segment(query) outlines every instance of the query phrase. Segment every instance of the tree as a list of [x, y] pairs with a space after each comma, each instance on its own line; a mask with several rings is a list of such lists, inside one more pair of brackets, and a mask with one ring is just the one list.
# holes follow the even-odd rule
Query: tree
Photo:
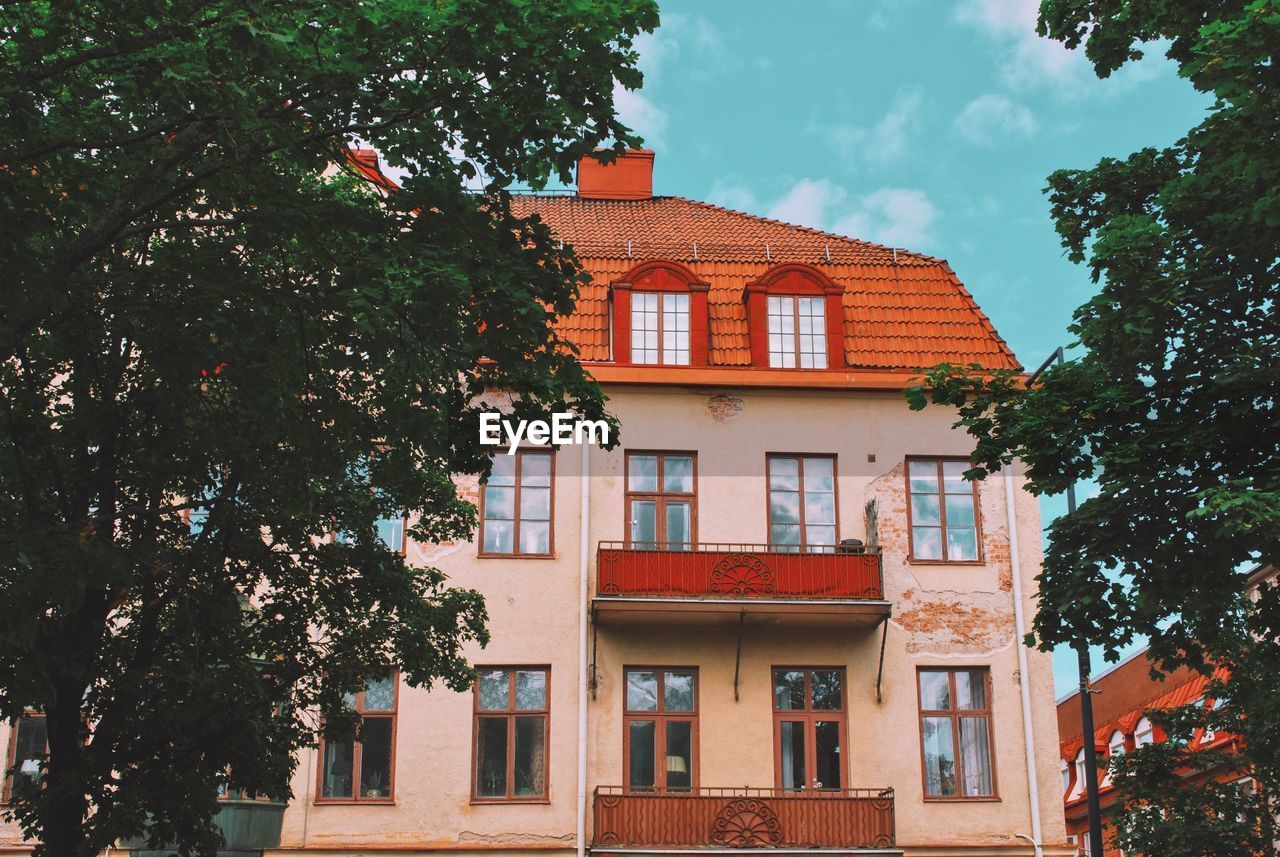
[[[1144, 43], [1167, 39], [1167, 54], [1195, 87], [1215, 99], [1204, 120], [1171, 146], [1103, 160], [1091, 169], [1056, 171], [1047, 182], [1053, 218], [1070, 259], [1087, 264], [1099, 294], [1076, 311], [1071, 331], [1082, 352], [1028, 391], [1014, 373], [980, 374], [975, 367], [939, 366], [910, 395], [915, 408], [931, 402], [958, 407], [959, 422], [977, 441], [972, 478], [981, 478], [1016, 458], [1024, 462], [1030, 491], [1054, 495], [1080, 479], [1097, 479], [1099, 493], [1051, 524], [1034, 637], [1045, 648], [1086, 638], [1114, 659], [1122, 647], [1145, 634], [1161, 666], [1191, 665], [1206, 671], [1225, 663], [1237, 677], [1216, 690], [1249, 733], [1244, 752], [1257, 770], [1264, 801], [1280, 794], [1280, 768], [1275, 757], [1280, 719], [1274, 705], [1279, 662], [1274, 587], [1255, 603], [1244, 596], [1244, 568], [1277, 556], [1280, 540], [1280, 189], [1280, 74], [1274, 61], [1280, 43], [1280, 4], [1270, 0], [1212, 3], [1199, 0], [1044, 0], [1039, 32], [1085, 52], [1102, 78], [1141, 55]], [[1263, 683], [1246, 690], [1241, 674]], [[1154, 844], [1147, 853], [1171, 853]]]
[[[651, 0], [440, 0], [280, 0], [270, 3], [217, 0], [35, 0], [0, 8], [0, 254], [0, 604], [0, 715], [12, 722], [30, 708], [46, 714], [50, 746], [40, 785], [20, 782], [11, 811], [43, 856], [83, 857], [146, 829], [153, 843], [206, 852], [217, 847], [215, 786], [284, 797], [295, 749], [314, 741], [319, 716], [335, 736], [356, 728], [343, 697], [394, 663], [412, 685], [469, 685], [463, 645], [487, 640], [479, 595], [450, 588], [439, 571], [409, 566], [378, 538], [378, 525], [409, 512], [417, 540], [469, 538], [476, 513], [456, 492], [451, 474], [485, 472], [488, 460], [478, 442], [476, 396], [494, 388], [511, 392], [519, 417], [570, 409], [589, 419], [605, 417], [604, 399], [552, 325], [570, 309], [583, 271], [540, 221], [514, 218], [505, 187], [517, 181], [539, 188], [601, 142], [636, 143], [614, 114], [613, 87], [639, 87], [633, 38], [658, 24]], [[373, 146], [404, 175], [402, 190], [386, 198], [344, 169], [349, 145]], [[463, 181], [481, 176], [485, 193], [467, 193]]]

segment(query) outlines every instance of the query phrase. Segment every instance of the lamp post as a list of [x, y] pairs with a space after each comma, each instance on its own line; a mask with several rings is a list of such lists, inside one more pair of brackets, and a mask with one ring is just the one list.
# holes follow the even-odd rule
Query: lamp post
[[[1089, 839], [1086, 857], [1100, 857], [1103, 853], [1097, 770], [1097, 757], [1094, 735], [1095, 730], [1090, 682], [1091, 664], [1087, 639], [1082, 630], [1074, 644], [1077, 654], [1084, 760], [1084, 768], [1089, 828]], [[1062, 365], [1065, 361], [1063, 347], [1058, 347], [1027, 380], [1028, 389], [1052, 363]], [[1076, 512], [1076, 500], [1074, 484], [1069, 484], [1066, 490], [1068, 514]]]

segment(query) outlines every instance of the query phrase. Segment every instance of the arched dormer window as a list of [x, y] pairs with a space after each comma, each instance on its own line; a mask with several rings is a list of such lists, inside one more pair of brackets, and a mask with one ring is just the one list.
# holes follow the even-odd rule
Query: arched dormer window
[[834, 369], [844, 367], [843, 326], [841, 301], [842, 289], [816, 268], [799, 264], [785, 264], [773, 268], [758, 280], [747, 285], [744, 294], [747, 310], [753, 364], [762, 367], [793, 369]]
[[1078, 752], [1074, 760], [1074, 766], [1073, 786], [1067, 797], [1068, 802], [1078, 799], [1084, 794], [1086, 789], [1085, 780], [1085, 764], [1084, 751], [1082, 747]]
[[[1123, 755], [1126, 751], [1126, 744], [1124, 732], [1117, 730], [1111, 734], [1108, 744], [1108, 761]], [[1106, 772], [1103, 777], [1101, 785], [1110, 785], [1112, 782], [1112, 776], [1113, 772], [1109, 761], [1108, 762]]]
[[620, 279], [612, 283], [613, 307], [613, 355], [616, 363], [639, 365], [706, 365], [708, 350], [708, 321], [707, 298], [709, 284], [700, 280], [684, 266], [674, 262], [654, 261], [638, 265]]

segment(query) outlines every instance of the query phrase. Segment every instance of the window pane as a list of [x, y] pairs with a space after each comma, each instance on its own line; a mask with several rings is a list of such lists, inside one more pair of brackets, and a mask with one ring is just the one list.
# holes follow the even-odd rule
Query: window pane
[[536, 717], [515, 717], [514, 795], [520, 797], [541, 797], [544, 793], [546, 763], [545, 744], [545, 719], [541, 716]]
[[955, 527], [973, 527], [975, 523], [974, 506], [972, 493], [961, 495], [947, 495], [946, 500], [946, 515], [948, 528]]
[[842, 708], [842, 690], [841, 673], [837, 671], [822, 670], [812, 672], [811, 677], [812, 701], [812, 708], [820, 710], [838, 710]]
[[549, 487], [551, 483], [551, 455], [544, 453], [526, 453], [521, 456], [521, 484], [525, 487]]
[[781, 722], [780, 727], [780, 750], [782, 774], [782, 788], [787, 789], [801, 789], [807, 787], [807, 780], [805, 768], [805, 739], [803, 722]]
[[909, 461], [908, 466], [909, 481], [911, 492], [938, 493], [937, 463], [932, 461]]
[[493, 456], [493, 463], [487, 485], [492, 486], [511, 486], [515, 484], [515, 471], [517, 456], [502, 453]]
[[392, 724], [392, 719], [388, 717], [365, 717], [363, 721], [363, 733], [361, 747], [360, 796], [374, 798], [389, 797], [391, 792]]
[[550, 552], [550, 524], [546, 521], [522, 521], [520, 535], [520, 553], [527, 554], [546, 554]]
[[486, 520], [512, 520], [515, 516], [515, 487], [497, 487], [490, 485], [486, 487], [484, 498]]
[[990, 796], [993, 792], [990, 752], [986, 717], [959, 717], [964, 796]]
[[656, 456], [648, 455], [632, 455], [627, 458], [628, 474], [628, 490], [635, 492], [657, 492], [657, 477], [658, 464]]
[[941, 524], [939, 500], [936, 495], [922, 494], [916, 494], [911, 497], [912, 521], [914, 525], [937, 525]]
[[692, 540], [691, 514], [691, 505], [687, 502], [667, 502], [665, 510], [665, 527], [666, 525], [665, 540], [668, 546], [687, 546]]
[[477, 751], [477, 794], [481, 797], [507, 797], [507, 731], [508, 719], [504, 717], [488, 717], [478, 720]]
[[805, 491], [805, 518], [807, 524], [835, 524], [835, 509], [834, 494], [827, 492], [817, 492]]
[[667, 788], [673, 789], [687, 789], [691, 787], [693, 766], [692, 757], [692, 723], [688, 721], [666, 721], [666, 747], [665, 770]]
[[977, 560], [976, 529], [953, 529], [948, 526], [947, 535], [947, 555], [949, 560]]
[[913, 555], [916, 559], [928, 560], [942, 559], [941, 529], [937, 527], [912, 527]]
[[479, 687], [479, 709], [484, 710], [505, 710], [509, 708], [510, 695], [509, 672], [504, 670], [481, 670], [478, 677]]
[[693, 459], [688, 456], [666, 456], [663, 465], [663, 473], [664, 491], [675, 493], [692, 493], [694, 489], [693, 484]]
[[692, 712], [695, 704], [694, 685], [694, 675], [689, 672], [669, 672], [664, 673], [664, 707], [665, 711]]
[[632, 720], [629, 725], [628, 734], [630, 756], [629, 785], [633, 788], [652, 788], [655, 784], [655, 721], [638, 721]]
[[776, 710], [803, 710], [805, 706], [805, 691], [804, 672], [797, 670], [779, 670], [774, 672], [774, 704]]
[[833, 459], [822, 457], [820, 458], [808, 458], [804, 460], [804, 477], [806, 490], [815, 491], [834, 491], [834, 463]]
[[514, 553], [514, 525], [512, 521], [498, 521], [485, 519], [483, 549], [488, 553]]
[[328, 798], [352, 798], [352, 782], [354, 750], [353, 742], [347, 741], [325, 741], [322, 768], [321, 796]]
[[547, 709], [546, 688], [546, 671], [539, 670], [533, 671], [521, 670], [516, 672], [516, 710], [543, 710]]
[[795, 491], [770, 491], [770, 518], [772, 522], [781, 523], [799, 523], [800, 517], [800, 494]]
[[770, 530], [770, 544], [774, 546], [792, 546], [800, 544], [800, 527], [798, 524], [794, 525], [787, 524], [785, 525], [771, 525]]
[[769, 477], [769, 488], [783, 490], [799, 490], [799, 468], [798, 459], [792, 458], [773, 458], [768, 461]]
[[389, 518], [382, 518], [375, 522], [376, 533], [379, 540], [391, 550], [398, 552], [404, 548], [404, 520], [401, 515]]
[[815, 722], [814, 740], [817, 759], [815, 788], [839, 789], [842, 785], [840, 735], [839, 723], [832, 721]]
[[964, 710], [984, 710], [988, 708], [986, 689], [987, 685], [985, 671], [969, 670], [955, 672], [956, 684], [956, 708]]
[[806, 527], [806, 544], [811, 547], [816, 546], [831, 546], [835, 544], [835, 526], [822, 525], [820, 526], [810, 526]]
[[394, 673], [369, 680], [366, 685], [363, 702], [363, 711], [390, 711], [395, 709], [395, 688]]
[[13, 762], [15, 769], [15, 775], [35, 779], [41, 777], [40, 764], [46, 759], [47, 743], [47, 720], [42, 716], [24, 718], [18, 721]]
[[633, 546], [651, 548], [655, 545], [657, 537], [656, 503], [652, 501], [637, 501], [633, 500], [631, 504], [631, 539]]
[[921, 709], [926, 711], [933, 710], [951, 710], [949, 673], [944, 671], [920, 671], [919, 676]]
[[963, 478], [964, 472], [969, 469], [968, 463], [963, 461], [944, 461], [942, 464], [944, 487], [945, 492], [949, 494], [972, 494], [973, 488], [973, 483]]
[[924, 717], [923, 722], [923, 734], [926, 794], [933, 796], [956, 796], [955, 763], [951, 719], [946, 717]]
[[520, 496], [520, 515], [522, 522], [527, 520], [546, 521], [550, 519], [550, 488], [536, 487], [527, 487], [522, 489]]
[[657, 673], [650, 671], [628, 671], [627, 676], [627, 710], [634, 711], [654, 711], [658, 710], [657, 685]]

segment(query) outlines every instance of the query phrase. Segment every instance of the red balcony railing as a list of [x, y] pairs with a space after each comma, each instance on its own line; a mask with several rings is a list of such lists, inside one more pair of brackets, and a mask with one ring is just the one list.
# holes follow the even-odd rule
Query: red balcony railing
[[620, 542], [600, 542], [598, 554], [597, 596], [775, 599], [883, 599], [880, 555], [877, 549], [821, 548], [800, 548], [752, 544], [694, 544], [687, 549], [629, 546]]
[[773, 789], [735, 789], [701, 788], [687, 792], [626, 793], [619, 787], [597, 787], [594, 798], [594, 849], [657, 848], [679, 850], [706, 848], [890, 848], [896, 843], [893, 789], [862, 789], [796, 792]]

